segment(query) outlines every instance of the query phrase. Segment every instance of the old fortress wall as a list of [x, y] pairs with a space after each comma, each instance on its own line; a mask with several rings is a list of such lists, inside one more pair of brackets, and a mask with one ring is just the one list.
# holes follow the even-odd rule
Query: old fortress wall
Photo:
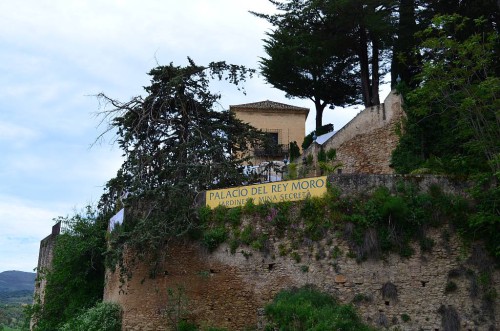
[[[123, 330], [172, 330], [173, 322], [181, 316], [202, 326], [224, 327], [230, 330], [244, 330], [248, 327], [262, 328], [265, 322], [263, 309], [281, 290], [311, 284], [323, 291], [335, 295], [343, 303], [353, 303], [364, 321], [383, 329], [444, 331], [443, 319], [455, 314], [460, 322], [459, 330], [500, 330], [500, 319], [495, 315], [500, 309], [498, 297], [488, 305], [478, 291], [477, 275], [481, 276], [479, 262], [484, 263], [485, 255], [479, 246], [466, 246], [446, 224], [441, 228], [427, 230], [426, 236], [434, 241], [435, 245], [431, 251], [422, 251], [417, 243], [412, 244], [415, 254], [407, 259], [394, 254], [361, 262], [349, 256], [349, 244], [342, 235], [334, 234], [316, 242], [309, 240], [297, 249], [298, 256], [280, 255], [280, 247], [291, 244], [287, 240], [270, 236], [269, 252], [263, 253], [246, 246], [239, 247], [233, 255], [227, 242], [211, 253], [198, 242], [180, 239], [169, 243], [168, 248], [158, 254], [160, 258], [156, 276], [151, 278], [151, 264], [135, 259], [136, 252], [126, 251], [124, 258], [125, 270], [107, 270], [104, 294], [104, 300], [119, 303], [123, 310]], [[345, 194], [367, 193], [382, 185], [394, 191], [398, 182], [409, 181], [424, 191], [436, 183], [446, 193], [463, 193], [467, 183], [454, 183], [443, 177], [429, 176], [395, 176], [389, 166], [390, 154], [397, 144], [397, 136], [394, 129], [403, 116], [400, 97], [391, 93], [382, 105], [365, 109], [322, 145], [326, 150], [334, 147], [337, 151], [337, 160], [342, 163], [342, 174], [329, 175], [328, 180]], [[50, 267], [54, 239], [59, 231], [58, 227], [54, 233], [42, 241], [40, 249], [39, 271]], [[500, 293], [500, 271], [494, 270], [491, 275], [494, 292]], [[313, 144], [305, 153], [316, 157], [321, 145]], [[388, 283], [394, 288], [391, 297], [383, 294]], [[44, 281], [37, 285], [37, 293], [43, 294]], [[456, 286], [453, 291], [446, 290], [451, 280]], [[245, 219], [247, 225], [256, 220]]]
[[[459, 316], [460, 330], [492, 330], [500, 328], [500, 320], [493, 315], [500, 307], [498, 300], [487, 309], [481, 295], [473, 294], [476, 286], [469, 274], [479, 275], [477, 261], [485, 257], [480, 248], [466, 247], [445, 224], [442, 229], [429, 229], [427, 235], [436, 243], [431, 252], [422, 252], [417, 242], [412, 245], [416, 253], [410, 259], [391, 254], [383, 257], [360, 262], [348, 254], [349, 246], [341, 235], [332, 235], [320, 241], [308, 241], [298, 248], [299, 257], [280, 254], [280, 247], [290, 244], [287, 240], [270, 237], [270, 252], [262, 253], [243, 245], [232, 254], [227, 243], [210, 253], [200, 243], [187, 240], [172, 241], [163, 253], [155, 279], [150, 277], [151, 267], [148, 263], [136, 261], [131, 263], [133, 252], [126, 253], [125, 265], [130, 267], [124, 275], [118, 270], [107, 273], [104, 300], [119, 303], [123, 309], [123, 330], [169, 330], [172, 324], [169, 318], [178, 307], [175, 294], [183, 293], [183, 317], [200, 325], [223, 327], [233, 330], [244, 330], [248, 327], [262, 327], [264, 320], [263, 308], [281, 290], [313, 284], [323, 291], [335, 295], [343, 303], [355, 303], [363, 320], [373, 325], [394, 330], [420, 330], [443, 331], [443, 319], [445, 315], [455, 313]], [[343, 175], [332, 175], [328, 179], [346, 193], [363, 192], [381, 185], [393, 189], [398, 181], [404, 180], [411, 181], [423, 190], [435, 183], [448, 192], [460, 192], [464, 187], [440, 177], [424, 176], [409, 178], [396, 175]], [[500, 275], [498, 270], [492, 273], [492, 279], [496, 292], [500, 294]], [[396, 293], [391, 296], [384, 296], [384, 287], [391, 283]], [[451, 279], [457, 287], [451, 293], [446, 289]], [[255, 221], [247, 218], [247, 224]]]
[[[477, 286], [465, 270], [479, 275], [477, 263], [480, 250], [466, 248], [458, 238], [445, 229], [430, 229], [426, 235], [436, 243], [431, 252], [420, 251], [418, 244], [414, 244], [415, 253], [410, 259], [391, 254], [381, 259], [358, 262], [347, 254], [350, 248], [341, 235], [315, 242], [305, 242], [298, 250], [300, 258], [280, 255], [279, 248], [289, 244], [286, 239], [270, 238], [271, 246], [267, 255], [241, 246], [233, 255], [226, 243], [210, 254], [200, 243], [188, 241], [171, 242], [168, 248], [161, 253], [160, 269], [155, 278], [150, 277], [150, 264], [139, 262], [131, 263], [134, 252], [126, 253], [125, 263], [129, 268], [125, 274], [108, 271], [104, 296], [105, 300], [119, 303], [123, 309], [123, 330], [169, 330], [172, 325], [172, 312], [179, 308], [175, 303], [175, 294], [182, 292], [185, 299], [184, 316], [200, 325], [223, 327], [233, 330], [244, 330], [248, 327], [262, 327], [264, 320], [263, 308], [280, 290], [311, 284], [326, 292], [337, 296], [342, 303], [355, 303], [363, 320], [373, 325], [394, 330], [420, 330], [443, 331], [443, 319], [454, 314], [459, 317], [460, 330], [489, 330], [500, 329], [500, 319], [493, 316], [500, 308], [498, 300], [487, 308], [480, 295], [472, 295]], [[400, 97], [392, 92], [381, 105], [365, 109], [321, 146], [326, 150], [334, 147], [337, 151], [337, 159], [341, 164], [341, 174], [330, 175], [329, 180], [345, 194], [366, 193], [380, 186], [394, 190], [399, 181], [410, 181], [424, 191], [435, 183], [448, 193], [463, 193], [466, 184], [449, 182], [446, 178], [431, 176], [410, 177], [395, 175], [390, 167], [390, 156], [398, 141], [395, 129], [403, 117]], [[496, 293], [500, 293], [500, 273], [494, 270], [492, 278]], [[314, 143], [304, 154], [316, 158], [321, 145]], [[384, 296], [383, 287], [390, 283], [398, 294], [390, 297]], [[457, 288], [451, 292], [446, 290], [451, 280]], [[247, 223], [255, 221], [248, 218]]]

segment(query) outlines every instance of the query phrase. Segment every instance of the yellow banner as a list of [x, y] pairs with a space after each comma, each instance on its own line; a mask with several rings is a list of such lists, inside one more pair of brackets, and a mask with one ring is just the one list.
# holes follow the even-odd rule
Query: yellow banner
[[317, 177], [286, 181], [275, 182], [217, 190], [211, 190], [206, 192], [206, 205], [212, 208], [222, 205], [231, 208], [245, 205], [248, 199], [253, 199], [254, 204], [259, 204], [267, 202], [277, 203], [287, 201], [292, 201], [303, 200], [309, 197], [318, 197], [323, 195], [327, 189], [327, 176]]

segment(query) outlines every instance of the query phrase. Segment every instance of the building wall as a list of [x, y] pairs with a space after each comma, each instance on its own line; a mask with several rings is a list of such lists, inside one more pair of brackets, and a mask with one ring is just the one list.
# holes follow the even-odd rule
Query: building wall
[[[250, 125], [265, 132], [278, 132], [278, 143], [288, 147], [290, 142], [296, 141], [300, 149], [300, 147], [305, 136], [305, 123], [309, 109], [290, 106], [290, 108], [286, 108], [287, 105], [266, 101], [268, 102], [262, 102], [262, 106], [257, 107], [252, 106], [261, 103], [250, 104], [249, 108], [244, 105], [236, 106], [231, 106], [230, 109], [235, 114], [237, 118]], [[254, 158], [253, 163], [257, 164], [263, 161], [270, 161], [264, 158]], [[273, 159], [281, 161], [283, 157]], [[271, 107], [264, 108], [268, 103]]]
[[[340, 170], [344, 173], [357, 173], [390, 174], [395, 172], [390, 166], [391, 155], [398, 143], [399, 139], [396, 133], [396, 127], [399, 125], [403, 115], [400, 96], [393, 91], [388, 96], [381, 105], [367, 108], [362, 111], [327, 141], [322, 146], [325, 151], [332, 148], [337, 150], [337, 162], [341, 164]], [[304, 153], [305, 156], [312, 155], [316, 158], [318, 152], [321, 147], [317, 144], [313, 143]]]
[[304, 114], [296, 113], [288, 113], [281, 111], [267, 111], [263, 112], [251, 111], [235, 111], [236, 116], [242, 121], [250, 124], [255, 127], [264, 131], [269, 130], [280, 130], [281, 135], [279, 143], [288, 145], [291, 142], [296, 141], [300, 147], [305, 135], [305, 125], [306, 117]]
[[[133, 252], [128, 251], [125, 263], [129, 268], [129, 279], [117, 271], [107, 273], [104, 300], [119, 303], [123, 309], [123, 330], [168, 330], [170, 324], [167, 312], [178, 306], [172, 300], [180, 287], [184, 289], [184, 317], [200, 325], [223, 327], [233, 330], [243, 330], [249, 326], [262, 326], [265, 322], [262, 309], [281, 290], [313, 283], [323, 291], [335, 295], [343, 303], [350, 303], [357, 298], [364, 298], [355, 304], [363, 320], [373, 325], [385, 325], [402, 330], [443, 330], [441, 308], [456, 310], [460, 319], [460, 330], [492, 330], [500, 328], [500, 319], [495, 317], [500, 305], [497, 299], [490, 308], [486, 308], [481, 293], [475, 296], [470, 293], [474, 285], [465, 270], [472, 270], [478, 275], [477, 261], [485, 258], [469, 257], [470, 247], [466, 249], [450, 228], [446, 228], [430, 229], [425, 234], [436, 242], [431, 252], [421, 252], [417, 243], [413, 245], [416, 254], [408, 259], [392, 254], [381, 259], [359, 262], [348, 256], [348, 244], [337, 234], [318, 242], [306, 242], [299, 248], [300, 262], [289, 256], [280, 256], [279, 244], [289, 244], [286, 239], [271, 238], [272, 247], [267, 255], [253, 250], [249, 247], [241, 247], [232, 255], [228, 246], [224, 244], [211, 254], [198, 243], [187, 241], [172, 242], [164, 252], [159, 274], [154, 279], [150, 278], [150, 265], [138, 261], [131, 263]], [[379, 184], [393, 189], [402, 176], [380, 175], [345, 175], [328, 177], [332, 181], [351, 193], [372, 189]], [[462, 189], [461, 184], [453, 183], [442, 177], [423, 176], [414, 178], [414, 182], [424, 188], [437, 183], [447, 191], [454, 192]], [[383, 298], [382, 288], [388, 281], [397, 288], [397, 298]], [[496, 292], [500, 294], [500, 272], [495, 270], [492, 277]], [[451, 293], [446, 293], [445, 289], [450, 279], [456, 283], [457, 289]], [[408, 322], [402, 320], [403, 314], [411, 318]], [[170, 288], [174, 296], [167, 294]], [[481, 251], [479, 247], [471, 251]], [[248, 218], [245, 222], [255, 221]]]

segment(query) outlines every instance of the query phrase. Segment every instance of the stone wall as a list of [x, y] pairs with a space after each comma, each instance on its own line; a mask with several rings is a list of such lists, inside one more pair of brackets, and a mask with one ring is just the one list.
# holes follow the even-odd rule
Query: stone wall
[[[61, 223], [59, 222], [53, 226], [51, 234], [49, 235], [40, 242], [39, 254], [37, 268], [37, 273], [35, 285], [34, 296], [34, 303], [39, 303], [43, 305], [44, 301], [44, 297], [46, 285], [47, 282], [45, 278], [46, 273], [52, 266], [53, 254], [55, 242], [57, 237], [60, 233], [61, 229]], [[30, 329], [34, 329], [33, 328], [36, 323], [36, 320], [30, 320]]]
[[400, 96], [393, 91], [388, 95], [383, 104], [367, 108], [362, 111], [329, 139], [320, 146], [315, 142], [304, 152], [304, 156], [313, 155], [315, 160], [319, 149], [323, 148], [325, 151], [332, 148], [337, 150], [337, 162], [341, 164], [340, 171], [346, 173], [390, 174], [394, 172], [390, 165], [391, 156], [392, 152], [397, 146], [399, 139], [396, 133], [396, 128], [399, 124], [403, 115]]
[[288, 147], [291, 142], [296, 141], [300, 149], [305, 135], [305, 122], [309, 112], [308, 108], [299, 107], [270, 101], [263, 101], [254, 103], [239, 105], [230, 105], [230, 111], [240, 120], [264, 132], [275, 133], [279, 134], [277, 143], [286, 147], [283, 153], [276, 153], [276, 155], [262, 156], [252, 155], [252, 164], [257, 165], [263, 162], [272, 160], [281, 161], [288, 156]]
[[[241, 247], [232, 255], [228, 246], [224, 244], [211, 254], [198, 243], [187, 241], [170, 242], [169, 248], [161, 252], [160, 267], [155, 278], [150, 277], [150, 266], [140, 262], [131, 263], [133, 252], [128, 252], [124, 263], [129, 267], [128, 274], [108, 271], [104, 296], [105, 300], [119, 303], [123, 308], [123, 330], [168, 330], [170, 324], [167, 312], [179, 306], [167, 290], [173, 290], [174, 297], [180, 287], [185, 289], [185, 317], [199, 325], [225, 327], [231, 330], [243, 330], [247, 327], [260, 327], [264, 324], [263, 308], [280, 290], [310, 284], [336, 296], [344, 303], [355, 302], [363, 320], [377, 326], [386, 326], [394, 330], [445, 330], [442, 323], [443, 311], [456, 311], [461, 325], [460, 330], [491, 330], [500, 329], [500, 318], [494, 317], [500, 306], [499, 300], [488, 304], [483, 298], [479, 283], [481, 265], [491, 263], [479, 247], [472, 249], [464, 246], [448, 226], [438, 229], [428, 229], [425, 236], [434, 239], [435, 245], [431, 252], [421, 252], [418, 244], [412, 245], [416, 253], [410, 258], [403, 258], [397, 255], [360, 262], [350, 256], [347, 242], [337, 234], [332, 234], [320, 242], [305, 241], [299, 249], [300, 262], [288, 255], [281, 256], [279, 245], [289, 245], [286, 239], [270, 238], [271, 246], [267, 254], [254, 251], [249, 247]], [[329, 177], [330, 181], [350, 193], [363, 192], [382, 185], [393, 189], [402, 176], [386, 175], [335, 175]], [[425, 188], [438, 183], [445, 191], [456, 192], [461, 190], [462, 185], [441, 177], [419, 176], [405, 179]], [[493, 274], [492, 282], [496, 292], [500, 294], [500, 274], [497, 269]], [[397, 296], [384, 297], [383, 289], [386, 284], [396, 287]], [[451, 281], [457, 286], [453, 291], [445, 291]]]
[[45, 290], [46, 282], [44, 275], [52, 266], [53, 252], [56, 239], [60, 232], [61, 228], [61, 223], [59, 222], [52, 227], [52, 231], [50, 235], [49, 235], [40, 242], [39, 254], [37, 268], [37, 277], [35, 285], [35, 298], [38, 297], [40, 298], [40, 302], [43, 303], [43, 299]]
[[[315, 259], [316, 245], [301, 249], [301, 262], [297, 263], [292, 257], [266, 256], [255, 251], [249, 256], [240, 250], [233, 256], [226, 244], [210, 254], [196, 243], [182, 242], [171, 244], [164, 257], [161, 272], [155, 279], [149, 278], [149, 266], [138, 263], [131, 270], [132, 278], [121, 286], [118, 272], [108, 272], [104, 300], [120, 303], [124, 311], [123, 320], [124, 330], [168, 330], [169, 322], [166, 311], [177, 308], [167, 293], [168, 289], [176, 291], [180, 287], [185, 289], [186, 305], [184, 309], [186, 318], [201, 325], [225, 327], [231, 330], [243, 330], [247, 327], [263, 326], [262, 308], [282, 289], [312, 284], [324, 291], [337, 296], [343, 304], [358, 301], [357, 308], [364, 321], [377, 326], [398, 327], [402, 330], [443, 330], [440, 311], [441, 306], [452, 307], [459, 313], [461, 330], [494, 330], [500, 327], [500, 320], [492, 320], [495, 314], [483, 311], [481, 297], [473, 297], [470, 292], [471, 280], [463, 273], [452, 279], [458, 287], [453, 293], [446, 293], [445, 289], [450, 279], [448, 275], [474, 266], [467, 263], [456, 238], [444, 243], [439, 230], [428, 233], [438, 244], [431, 254], [417, 254], [409, 259], [391, 255], [382, 260], [371, 260], [359, 263], [345, 254], [347, 247], [345, 243], [336, 239], [330, 244], [321, 242], [327, 255], [319, 261]], [[382, 288], [389, 281], [397, 290], [397, 297], [384, 298]], [[338, 247], [343, 256], [333, 258], [332, 247]], [[498, 294], [500, 278], [497, 271], [494, 280]], [[410, 321], [402, 322], [403, 315], [409, 316]], [[274, 242], [275, 252], [280, 242]], [[500, 308], [497, 301], [495, 311]]]
[[426, 192], [434, 185], [438, 186], [444, 193], [458, 195], [466, 196], [467, 189], [470, 188], [471, 184], [460, 180], [456, 180], [451, 177], [435, 175], [410, 175], [388, 174], [332, 174], [327, 177], [330, 183], [340, 189], [341, 193], [345, 195], [351, 195], [371, 193], [376, 189], [380, 187], [387, 187], [391, 193], [396, 193], [398, 184], [402, 183], [414, 185], [419, 191]]

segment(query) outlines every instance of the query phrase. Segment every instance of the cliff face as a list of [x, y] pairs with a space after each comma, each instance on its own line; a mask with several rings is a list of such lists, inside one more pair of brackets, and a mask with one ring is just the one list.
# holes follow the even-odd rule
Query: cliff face
[[[269, 233], [269, 246], [264, 254], [244, 245], [234, 251], [225, 243], [211, 254], [198, 243], [189, 241], [171, 242], [167, 250], [161, 252], [160, 266], [155, 278], [150, 278], [151, 265], [136, 260], [132, 263], [134, 252], [128, 251], [125, 257], [126, 274], [108, 271], [104, 296], [105, 300], [119, 303], [123, 308], [123, 330], [169, 330], [173, 321], [184, 318], [203, 326], [225, 327], [231, 330], [243, 330], [247, 327], [260, 327], [264, 324], [263, 308], [282, 289], [313, 284], [323, 291], [337, 296], [342, 303], [355, 303], [363, 320], [376, 326], [397, 327], [401, 330], [451, 330], [448, 326], [458, 322], [461, 330], [491, 330], [500, 328], [500, 319], [494, 316], [500, 307], [498, 300], [494, 295], [485, 300], [487, 294], [481, 286], [484, 265], [491, 263], [479, 246], [465, 247], [448, 226], [444, 224], [442, 228], [426, 229], [426, 237], [435, 243], [431, 250], [422, 251], [417, 243], [413, 244], [414, 255], [408, 259], [393, 254], [360, 262], [353, 258], [348, 244], [341, 233], [333, 231], [318, 242], [305, 238], [295, 250], [297, 254], [283, 253], [283, 248], [293, 245], [287, 237], [280, 239]], [[338, 175], [329, 177], [347, 193], [365, 192], [382, 184], [390, 189], [403, 177], [388, 175], [371, 176], [353, 175]], [[438, 183], [446, 192], [457, 189], [443, 178], [424, 176], [414, 179], [421, 188]], [[491, 273], [490, 290], [500, 294], [500, 273], [496, 269]], [[242, 225], [260, 226], [257, 220], [247, 218]]]

